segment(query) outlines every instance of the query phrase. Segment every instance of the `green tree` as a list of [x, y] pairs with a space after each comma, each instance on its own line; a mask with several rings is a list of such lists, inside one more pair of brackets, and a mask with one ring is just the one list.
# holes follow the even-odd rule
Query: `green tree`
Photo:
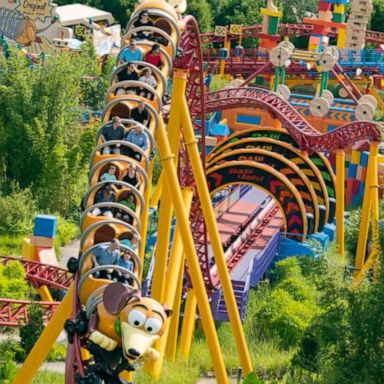
[[188, 2], [187, 14], [191, 14], [196, 17], [197, 21], [198, 21], [201, 32], [206, 32], [211, 30], [213, 21], [212, 12], [211, 6], [207, 0], [189, 0]]
[[111, 63], [107, 64], [107, 69], [100, 74], [93, 47], [87, 42], [79, 55], [64, 53], [46, 59], [44, 66], [30, 69], [25, 58], [17, 51], [13, 51], [9, 59], [1, 66], [0, 87], [0, 151], [2, 158], [2, 172], [0, 172], [0, 188], [8, 194], [11, 181], [17, 183], [22, 189], [31, 188], [39, 209], [68, 216], [79, 204], [86, 187], [86, 174], [89, 162], [88, 156], [94, 145], [89, 139], [83, 140], [86, 130], [80, 125], [82, 110], [81, 104], [84, 96], [81, 78], [92, 78], [98, 93], [92, 100], [93, 107], [100, 106], [106, 91], [112, 67]]
[[375, 31], [384, 31], [384, 0], [374, 0], [373, 3], [373, 12], [372, 14], [370, 28]]
[[287, 23], [302, 23], [303, 19], [308, 12], [308, 15], [312, 14], [317, 15], [318, 11], [318, 0], [287, 0], [279, 2], [280, 7], [283, 11], [283, 15], [282, 22]]
[[219, 2], [218, 8], [216, 5], [216, 1], [211, 0], [211, 5], [214, 10], [214, 19], [215, 25], [227, 25], [231, 24], [254, 25], [260, 23], [262, 19], [260, 12], [260, 10], [265, 4], [265, 0], [226, 0]]

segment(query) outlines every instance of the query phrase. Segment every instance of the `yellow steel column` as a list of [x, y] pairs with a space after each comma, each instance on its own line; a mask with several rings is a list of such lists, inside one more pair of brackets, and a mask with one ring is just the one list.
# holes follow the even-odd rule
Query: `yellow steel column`
[[[378, 147], [379, 143], [372, 143], [371, 146], [372, 162], [372, 166], [370, 174], [370, 191], [369, 191], [371, 202], [370, 210], [367, 216], [371, 218], [372, 240], [372, 248], [370, 253], [368, 257], [364, 257], [363, 261], [359, 260], [360, 264], [362, 261], [362, 267], [356, 274], [355, 278], [356, 282], [361, 282], [364, 277], [365, 273], [373, 266], [374, 268], [374, 272], [376, 272], [374, 264], [380, 254], [380, 245], [379, 220], [379, 204], [378, 187], [379, 189], [378, 180], [378, 164], [379, 160], [378, 155]], [[367, 224], [369, 227], [369, 218]]]
[[[177, 225], [168, 268], [167, 274], [166, 276], [167, 288], [164, 295], [164, 301], [169, 307], [173, 308], [175, 300], [175, 295], [177, 291], [177, 287], [179, 280], [180, 270], [182, 266], [183, 256], [183, 246], [181, 234], [178, 225]], [[154, 362], [149, 362], [145, 365], [148, 372], [151, 372], [152, 376], [158, 379], [160, 377], [169, 330], [169, 321], [164, 333], [156, 344], [156, 348], [160, 354], [159, 358]], [[193, 189], [187, 188], [183, 190], [183, 199], [185, 207], [184, 208], [186, 216], [189, 217], [193, 195]]]
[[74, 290], [74, 285], [72, 284], [58, 309], [45, 328], [25, 361], [19, 370], [12, 384], [27, 384], [31, 383], [35, 375], [42, 364], [59, 335], [63, 329], [65, 321], [71, 316], [72, 310], [72, 305]]
[[168, 260], [168, 254], [170, 239], [172, 215], [172, 203], [170, 195], [166, 189], [163, 189], [163, 191], [159, 211], [158, 232], [155, 256], [155, 261], [151, 288], [151, 297], [162, 303], [165, 286], [166, 279], [165, 279]]
[[[221, 59], [220, 62], [220, 71], [219, 73], [222, 78], [225, 74], [225, 69], [226, 61], [225, 59]], [[231, 43], [226, 34], [224, 45], [224, 48], [228, 50], [228, 59], [230, 56]]]
[[185, 307], [181, 333], [180, 340], [180, 353], [181, 357], [185, 358], [185, 359], [189, 357], [195, 327], [196, 315], [197, 300], [194, 289], [188, 290]]
[[340, 255], [344, 256], [345, 252], [345, 223], [344, 219], [345, 203], [345, 154], [344, 150], [337, 150], [336, 159], [336, 230], [337, 250]]
[[[139, 258], [140, 256], [141, 266], [145, 265], [144, 264], [144, 260], [147, 241], [147, 236], [149, 217], [149, 211], [148, 209], [150, 200], [152, 185], [152, 181], [154, 161], [152, 160], [150, 163], [148, 171], [148, 181], [149, 181], [147, 189], [145, 192], [144, 197], [145, 205], [143, 205], [147, 208], [143, 210], [143, 214], [141, 216], [141, 237], [142, 241], [140, 253]], [[141, 281], [142, 278], [143, 268], [141, 268], [139, 279]]]
[[184, 136], [195, 180], [201, 205], [213, 251], [214, 256], [227, 308], [232, 331], [243, 370], [246, 376], [253, 371], [250, 356], [246, 342], [238, 308], [226, 262], [219, 234], [214, 211], [212, 206], [209, 192], [199, 152], [198, 147], [189, 113], [186, 98], [183, 99], [184, 106], [182, 109], [182, 123]]
[[[156, 133], [157, 142], [167, 181], [167, 188], [172, 198], [177, 222], [179, 226], [187, 261], [191, 276], [192, 284], [198, 298], [198, 303], [208, 347], [211, 357], [217, 381], [221, 384], [228, 384], [228, 379], [212, 315], [199, 264], [188, 217], [185, 212], [181, 190], [178, 179], [174, 160], [174, 156], [171, 151], [165, 128], [162, 121], [162, 119]], [[179, 107], [184, 108], [181, 104]]]
[[372, 202], [372, 195], [371, 191], [372, 181], [374, 178], [373, 174], [375, 169], [375, 162], [377, 162], [378, 155], [378, 151], [379, 143], [373, 142], [370, 146], [370, 151], [367, 169], [363, 202], [361, 214], [361, 221], [356, 255], [355, 266], [358, 271], [362, 271], [365, 263], [365, 259], [367, 246], [368, 235], [369, 229], [370, 217]]
[[52, 302], [54, 301], [52, 297], [48, 287], [45, 284], [37, 289], [42, 300], [43, 301]]
[[[375, 150], [373, 156], [374, 157], [372, 161], [373, 162], [371, 179], [371, 219], [372, 237], [373, 247], [372, 252], [379, 256], [380, 248], [380, 244], [379, 221], [379, 191], [378, 168], [378, 151]], [[374, 145], [379, 146], [379, 143], [375, 143], [371, 145]]]
[[[152, 290], [151, 297], [163, 303], [166, 280], [165, 278], [168, 258], [170, 239], [172, 215], [172, 203], [170, 194], [168, 188], [162, 188], [161, 199], [159, 211], [158, 234], [155, 256], [155, 262], [152, 283]], [[185, 93], [186, 82], [175, 81], [173, 85], [169, 123], [167, 127], [169, 137], [169, 141], [171, 152], [177, 155], [174, 159], [176, 167], [179, 149], [180, 137], [180, 99]], [[181, 75], [184, 79], [185, 74], [175, 70], [174, 76], [176, 80]]]
[[185, 256], [183, 255], [179, 274], [177, 287], [176, 291], [174, 304], [172, 308], [173, 312], [171, 319], [169, 333], [165, 353], [166, 359], [173, 362], [176, 357], [177, 345], [178, 335], [180, 320], [180, 313], [182, 297], [183, 286], [184, 274], [184, 266]]

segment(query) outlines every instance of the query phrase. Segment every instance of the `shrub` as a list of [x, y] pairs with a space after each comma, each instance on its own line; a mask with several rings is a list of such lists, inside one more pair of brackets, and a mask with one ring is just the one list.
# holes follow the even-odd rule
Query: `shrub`
[[355, 256], [357, 247], [357, 242], [359, 237], [360, 227], [361, 216], [361, 212], [360, 210], [356, 210], [351, 212], [349, 218], [348, 223], [346, 227], [345, 238], [345, 246], [346, 250], [350, 253], [351, 256]]
[[287, 349], [297, 345], [314, 314], [314, 307], [307, 302], [296, 301], [288, 292], [278, 288], [272, 291], [270, 295], [269, 300], [265, 302], [256, 316], [255, 322], [258, 326], [262, 335], [265, 337], [279, 340], [282, 347]]
[[36, 211], [36, 204], [31, 192], [28, 188], [23, 190], [14, 185], [11, 192], [8, 196], [0, 195], [0, 233], [7, 234], [27, 234], [32, 231], [33, 222], [33, 218]]
[[7, 298], [18, 299], [20, 300], [27, 299], [28, 295], [29, 288], [27, 283], [25, 279], [25, 272], [23, 267], [20, 263], [15, 261], [16, 262], [11, 262], [6, 266], [0, 265], [0, 297]]
[[21, 350], [20, 346], [16, 341], [11, 339], [8, 339], [0, 343], [0, 383], [3, 384], [11, 383], [16, 374], [17, 370], [15, 361], [17, 353]]
[[17, 256], [21, 255], [22, 249], [22, 244], [23, 238], [26, 236], [22, 235], [0, 235], [0, 253], [1, 255], [10, 256]]
[[19, 328], [20, 344], [23, 350], [24, 359], [29, 353], [32, 349], [38, 339], [44, 328], [43, 317], [43, 309], [38, 305], [33, 305], [29, 307], [29, 322], [25, 325]]
[[274, 283], [276, 284], [290, 277], [294, 277], [301, 276], [302, 274], [301, 268], [299, 263], [299, 259], [295, 257], [290, 257], [275, 264], [274, 268], [270, 273], [272, 277]]
[[79, 235], [79, 231], [78, 224], [68, 220], [66, 220], [60, 216], [58, 218], [57, 239], [58, 243], [60, 246], [64, 246], [67, 244]]

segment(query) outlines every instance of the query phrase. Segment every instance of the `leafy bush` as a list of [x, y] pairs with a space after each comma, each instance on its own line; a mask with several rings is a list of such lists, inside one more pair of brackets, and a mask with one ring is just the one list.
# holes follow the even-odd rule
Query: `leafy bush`
[[31, 192], [29, 189], [20, 190], [16, 185], [13, 185], [11, 193], [8, 196], [0, 195], [0, 233], [5, 234], [27, 234], [32, 230], [33, 222], [33, 218], [36, 211], [36, 204]]
[[265, 302], [257, 316], [255, 323], [258, 325], [261, 335], [267, 338], [278, 340], [283, 348], [289, 348], [297, 345], [314, 314], [314, 308], [307, 302], [296, 301], [287, 291], [277, 288], [272, 291], [267, 302]]
[[17, 257], [17, 256], [21, 255], [22, 249], [22, 244], [23, 238], [26, 236], [22, 235], [0, 235], [0, 254], [2, 255], [9, 256], [13, 256]]
[[29, 322], [25, 325], [19, 328], [20, 344], [23, 352], [21, 357], [23, 361], [32, 349], [38, 339], [44, 328], [43, 315], [43, 309], [38, 305], [31, 305], [28, 312], [29, 318]]
[[288, 278], [302, 276], [302, 271], [300, 265], [299, 259], [296, 257], [290, 257], [275, 264], [274, 269], [270, 272], [274, 283], [276, 284]]
[[29, 287], [25, 279], [25, 271], [23, 267], [20, 263], [15, 261], [16, 262], [11, 262], [6, 266], [0, 265], [0, 297], [5, 298], [10, 298], [15, 299], [24, 300], [28, 298]]
[[0, 344], [0, 383], [2, 384], [6, 384], [11, 383], [16, 374], [17, 370], [16, 363], [15, 365], [14, 359], [14, 355], [11, 351], [7, 349], [3, 343], [1, 346]]
[[345, 247], [350, 256], [354, 257], [356, 253], [357, 247], [357, 242], [359, 237], [361, 217], [361, 211], [359, 210], [351, 211], [345, 233]]
[[60, 215], [58, 218], [58, 226], [57, 231], [56, 240], [59, 245], [60, 246], [64, 246], [70, 242], [79, 235], [79, 231], [78, 224], [68, 220], [63, 219]]

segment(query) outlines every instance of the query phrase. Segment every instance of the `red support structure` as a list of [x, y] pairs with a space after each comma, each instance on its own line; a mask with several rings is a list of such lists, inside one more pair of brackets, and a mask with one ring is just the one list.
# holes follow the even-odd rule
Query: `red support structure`
[[205, 104], [207, 113], [227, 109], [234, 109], [242, 107], [259, 108], [269, 111], [272, 116], [282, 122], [283, 127], [287, 129], [292, 137], [298, 144], [302, 150], [310, 151], [331, 152], [340, 149], [344, 149], [362, 140], [375, 141], [379, 141], [381, 135], [379, 123], [367, 121], [358, 121], [349, 123], [327, 133], [320, 133], [312, 126], [286, 101], [279, 96], [267, 90], [255, 87], [249, 88], [231, 88], [207, 94]]
[[26, 273], [26, 277], [28, 281], [32, 283], [34, 287], [38, 288], [41, 286], [45, 285], [51, 288], [55, 288], [57, 289], [64, 290], [68, 289], [72, 281], [72, 277], [66, 269], [60, 268], [55, 266], [43, 264], [35, 261], [32, 261], [19, 258], [0, 256], [0, 264], [6, 265], [10, 262], [15, 261], [22, 263], [25, 269]]
[[0, 326], [7, 327], [17, 327], [28, 322], [28, 307], [32, 305], [37, 305], [41, 306], [44, 310], [44, 320], [47, 321], [51, 318], [57, 309], [60, 303], [56, 302], [35, 302], [18, 300], [4, 299], [0, 299]]

